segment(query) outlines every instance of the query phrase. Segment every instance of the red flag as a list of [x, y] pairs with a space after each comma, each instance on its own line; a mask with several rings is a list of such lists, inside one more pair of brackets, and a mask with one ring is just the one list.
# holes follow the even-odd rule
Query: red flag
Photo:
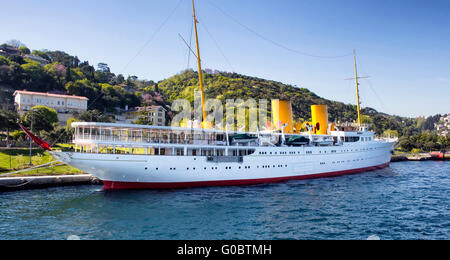
[[47, 151], [51, 151], [50, 146], [49, 144], [44, 141], [40, 139], [34, 135], [23, 126], [24, 125], [19, 124], [19, 125], [24, 132], [37, 144]]

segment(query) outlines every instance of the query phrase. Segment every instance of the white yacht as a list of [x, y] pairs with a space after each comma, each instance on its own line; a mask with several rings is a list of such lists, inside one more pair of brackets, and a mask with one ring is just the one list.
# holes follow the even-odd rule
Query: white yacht
[[[59, 160], [95, 176], [103, 181], [105, 189], [163, 189], [208, 186], [243, 185], [326, 177], [350, 174], [388, 167], [396, 141], [376, 139], [373, 132], [362, 126], [360, 118], [358, 83], [358, 76], [356, 72], [356, 82], [358, 101], [358, 123], [354, 131], [344, 131], [328, 123], [328, 115], [326, 106], [312, 107], [312, 124], [308, 132], [300, 133], [292, 130], [292, 119], [285, 120], [286, 114], [292, 118], [292, 108], [288, 111], [272, 111], [272, 115], [280, 114], [274, 125], [280, 122], [285, 126], [289, 125], [291, 131], [285, 131], [284, 127], [264, 132], [233, 132], [200, 128], [169, 127], [80, 122], [72, 123], [75, 130], [73, 141], [75, 145], [74, 150], [69, 152], [51, 151], [52, 155]], [[200, 88], [202, 95], [203, 118], [207, 118], [204, 104], [203, 79], [197, 33], [197, 20], [195, 16], [195, 7], [193, 6]]]

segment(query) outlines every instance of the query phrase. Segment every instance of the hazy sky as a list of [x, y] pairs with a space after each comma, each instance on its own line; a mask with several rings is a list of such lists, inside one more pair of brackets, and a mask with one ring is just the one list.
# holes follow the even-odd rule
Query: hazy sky
[[[417, 116], [450, 113], [450, 1], [380, 0], [279, 0], [275, 1], [259, 0], [197, 0], [201, 54], [205, 68], [229, 71], [278, 81], [307, 88], [323, 97], [356, 105], [354, 82], [343, 80], [354, 76], [353, 57], [348, 54], [357, 49], [360, 76], [370, 76], [370, 80], [361, 80], [361, 95], [363, 106], [369, 106], [383, 112], [405, 116]], [[8, 1], [0, 0], [0, 43], [16, 38], [32, 49], [62, 50], [94, 65], [100, 62], [108, 63], [115, 74], [135, 75], [142, 79], [161, 80], [186, 69], [188, 65], [188, 52], [178, 33], [189, 42], [192, 25], [191, 0], [95, 0], [60, 1], [52, 0], [22, 0]], [[339, 58], [324, 58], [316, 56], [336, 56], [348, 55]], [[190, 66], [196, 65], [192, 59]]]

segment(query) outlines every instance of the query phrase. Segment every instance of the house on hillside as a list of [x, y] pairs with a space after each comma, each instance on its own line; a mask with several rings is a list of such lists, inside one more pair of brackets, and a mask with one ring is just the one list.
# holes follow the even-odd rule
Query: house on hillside
[[437, 130], [438, 134], [442, 136], [446, 136], [449, 134], [450, 128], [450, 114], [448, 115], [444, 115], [446, 116], [441, 117], [439, 122], [435, 124], [435, 129]]
[[143, 116], [146, 117], [146, 121], [150, 123], [150, 125], [159, 126], [166, 126], [166, 115], [167, 111], [161, 106], [147, 106], [145, 107], [138, 107], [129, 110], [125, 112], [120, 115], [117, 115], [115, 119], [117, 123], [131, 124], [141, 117]]
[[25, 55], [24, 58], [40, 63], [43, 67], [44, 66], [50, 62], [45, 59], [41, 57], [32, 55]]
[[21, 54], [19, 49], [8, 45], [6, 44], [2, 44], [4, 45], [0, 45], [0, 55], [6, 56], [9, 55], [19, 55]]
[[22, 114], [32, 109], [32, 107], [39, 105], [49, 107], [55, 110], [58, 114], [58, 118], [61, 125], [65, 125], [68, 120], [72, 115], [73, 112], [83, 113], [83, 112], [87, 111], [88, 98], [79, 96], [64, 95], [38, 92], [32, 92], [23, 90], [25, 91], [15, 91], [13, 95], [14, 97], [15, 107], [18, 113]]

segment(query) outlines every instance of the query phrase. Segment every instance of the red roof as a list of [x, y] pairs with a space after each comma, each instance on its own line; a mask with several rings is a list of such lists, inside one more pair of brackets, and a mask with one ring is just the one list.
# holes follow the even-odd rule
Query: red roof
[[36, 95], [52, 97], [66, 98], [79, 99], [84, 100], [88, 100], [88, 98], [79, 96], [71, 95], [64, 95], [47, 93], [37, 92], [33, 92], [24, 90], [22, 91], [15, 91], [13, 95], [21, 94]]

